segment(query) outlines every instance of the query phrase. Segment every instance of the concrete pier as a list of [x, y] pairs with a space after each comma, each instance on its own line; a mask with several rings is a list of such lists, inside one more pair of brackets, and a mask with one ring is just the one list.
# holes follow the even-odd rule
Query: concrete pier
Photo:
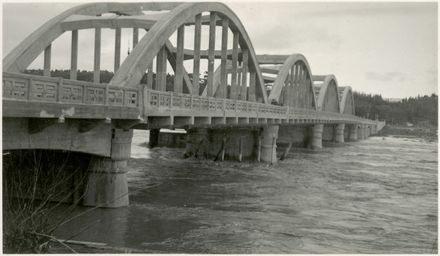
[[270, 125], [263, 127], [263, 128], [261, 136], [261, 161], [265, 162], [272, 163], [272, 164], [277, 163], [277, 156], [276, 152], [277, 144], [276, 146], [278, 136], [279, 126], [277, 125]]
[[195, 128], [193, 129], [188, 129], [187, 132], [187, 139], [184, 156], [187, 157], [195, 156], [196, 157], [205, 156], [207, 155], [207, 151], [206, 146], [208, 138], [208, 129], [204, 128], [200, 128], [196, 129]]
[[365, 139], [363, 126], [362, 125], [358, 125], [357, 128], [358, 136], [357, 136], [359, 140], [361, 140]]
[[358, 140], [358, 136], [357, 125], [350, 125], [348, 126], [349, 128], [349, 141], [354, 141]]
[[344, 143], [344, 132], [345, 124], [337, 124], [335, 127], [335, 132], [334, 141], [337, 143]]
[[315, 124], [312, 129], [312, 134], [311, 145], [312, 149], [322, 149], [322, 135], [324, 127], [324, 125], [322, 124]]
[[129, 205], [128, 187], [126, 174], [127, 170], [127, 161], [130, 157], [131, 151], [131, 143], [133, 134], [133, 130], [125, 131], [121, 129], [113, 129], [112, 133], [111, 148], [111, 157], [93, 157], [89, 166], [87, 184], [84, 193], [83, 205], [88, 206], [92, 206], [109, 207], [109, 208], [125, 206]]

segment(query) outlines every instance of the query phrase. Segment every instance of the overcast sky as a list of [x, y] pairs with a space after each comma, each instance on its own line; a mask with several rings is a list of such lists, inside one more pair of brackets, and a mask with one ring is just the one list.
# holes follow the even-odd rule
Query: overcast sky
[[[337, 77], [340, 86], [352, 86], [354, 90], [383, 95], [388, 98], [397, 98], [437, 93], [438, 80], [437, 75], [437, 3], [427, 3], [318, 3], [280, 2], [276, 3], [262, 2], [226, 2], [241, 20], [249, 35], [257, 54], [282, 54], [301, 53], [306, 56], [314, 75], [333, 74]], [[60, 3], [40, 4], [10, 4], [3, 4], [3, 54], [6, 54], [30, 33], [52, 17], [77, 4]], [[68, 68], [70, 61], [70, 34], [66, 34], [56, 40], [63, 43], [54, 43], [52, 51], [53, 57], [52, 63], [53, 68]], [[80, 45], [79, 68], [93, 70], [93, 59], [87, 56], [93, 56], [93, 32], [80, 32]], [[102, 68], [111, 70], [113, 66], [113, 54], [114, 40], [103, 40], [102, 53]], [[41, 56], [31, 67], [42, 67]], [[122, 42], [122, 50], [128, 49], [129, 39]], [[128, 31], [123, 31], [123, 35], [129, 38]], [[110, 31], [103, 31], [103, 39]]]

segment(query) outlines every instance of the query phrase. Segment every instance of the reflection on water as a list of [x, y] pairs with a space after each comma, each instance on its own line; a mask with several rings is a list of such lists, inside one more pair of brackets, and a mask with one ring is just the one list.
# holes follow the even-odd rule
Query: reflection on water
[[[365, 141], [330, 147], [318, 153], [294, 151], [289, 154], [289, 158], [275, 166], [254, 163], [218, 162], [207, 160], [182, 159], [182, 149], [157, 148], [150, 150], [145, 147], [146, 133], [137, 131], [134, 138], [128, 176], [130, 193], [130, 206], [118, 209], [99, 209], [86, 214], [70, 222], [57, 231], [57, 237], [67, 238], [79, 232], [73, 239], [107, 243], [113, 246], [127, 247], [156, 252], [179, 253], [430, 253], [437, 250], [437, 145], [413, 139], [372, 137]], [[88, 208], [77, 208], [78, 213]]]

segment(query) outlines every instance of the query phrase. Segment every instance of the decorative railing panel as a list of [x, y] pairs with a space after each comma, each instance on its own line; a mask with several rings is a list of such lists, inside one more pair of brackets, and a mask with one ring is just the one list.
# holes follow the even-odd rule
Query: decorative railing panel
[[232, 116], [237, 113], [241, 115], [247, 113], [251, 116], [260, 116], [266, 118], [287, 119], [307, 119], [312, 120], [334, 122], [338, 121], [345, 122], [373, 122], [370, 120], [364, 119], [351, 115], [341, 114], [333, 112], [326, 112], [316, 111], [312, 109], [304, 109], [266, 104], [239, 100], [235, 100], [202, 96], [198, 96], [178, 93], [158, 91], [147, 89], [145, 97], [147, 97], [147, 113], [164, 114], [174, 111], [185, 110], [189, 111], [188, 115], [198, 116], [197, 111], [202, 111], [204, 116], [206, 113], [223, 112], [225, 116]]
[[[375, 123], [374, 121], [357, 117], [353, 115], [316, 111], [312, 109], [304, 109], [239, 100], [201, 96], [186, 94], [145, 89], [142, 95], [141, 90], [130, 88], [123, 88], [106, 84], [100, 84], [56, 78], [3, 72], [3, 99], [9, 99], [21, 101], [29, 101], [66, 104], [80, 104], [94, 106], [104, 106], [144, 108], [144, 116], [155, 115], [167, 115], [175, 111], [186, 111], [189, 116], [204, 116], [216, 113], [225, 116], [243, 116], [280, 119], [287, 120], [289, 124], [294, 120], [313, 120], [319, 122]], [[144, 96], [146, 106], [140, 105], [140, 97]]]
[[110, 86], [107, 84], [99, 84], [81, 81], [24, 74], [3, 72], [3, 99], [10, 99], [32, 101], [56, 103], [81, 104], [96, 105], [130, 107], [140, 107], [139, 102], [140, 94], [137, 89], [127, 88], [122, 88], [115, 86]]

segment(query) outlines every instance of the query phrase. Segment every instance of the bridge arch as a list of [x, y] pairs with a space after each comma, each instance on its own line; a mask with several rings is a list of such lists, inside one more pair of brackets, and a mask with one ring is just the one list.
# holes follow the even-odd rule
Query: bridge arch
[[[195, 83], [190, 79], [183, 66], [183, 60], [190, 58], [198, 58], [200, 67], [200, 58], [208, 58], [208, 72], [214, 69], [209, 67], [215, 58], [222, 58], [222, 63], [230, 59], [238, 63], [242, 76], [241, 83], [237, 85], [241, 100], [268, 102], [264, 84], [253, 47], [248, 35], [239, 19], [226, 5], [219, 3], [99, 3], [95, 4], [86, 4], [68, 10], [47, 22], [28, 37], [3, 60], [4, 71], [13, 72], [23, 72], [41, 52], [46, 50], [56, 38], [65, 32], [71, 30], [73, 39], [73, 31], [80, 29], [94, 28], [98, 30], [102, 28], [119, 28], [123, 27], [144, 28], [149, 32], [138, 42], [131, 53], [118, 68], [109, 84], [115, 86], [136, 88], [139, 84], [147, 69], [152, 68], [153, 59], [165, 56], [163, 62], [165, 66], [165, 71], [162, 70], [163, 80], [166, 80], [166, 64], [168, 59], [176, 74], [177, 80], [184, 80], [178, 83], [180, 88], [186, 86], [186, 91], [192, 94], [198, 94]], [[197, 49], [191, 50], [174, 47], [168, 39], [177, 31], [179, 41], [179, 33], [182, 33], [182, 45], [183, 39], [184, 26], [192, 25], [198, 25], [200, 38], [201, 24], [210, 24], [210, 32], [213, 26], [214, 38], [209, 32], [209, 50], [203, 50]], [[223, 29], [223, 36], [229, 28], [233, 33], [235, 46], [233, 50], [223, 49], [223, 45], [227, 45], [227, 40], [223, 41], [222, 35], [222, 51], [215, 50], [215, 27], [220, 25]], [[122, 16], [116, 18], [107, 16], [97, 17], [105, 13], [114, 13]], [[213, 87], [213, 73], [208, 78], [208, 87]], [[95, 82], [99, 82], [99, 63], [97, 71], [95, 68]], [[165, 11], [169, 11], [153, 14], [146, 14], [142, 11]], [[212, 96], [225, 97], [221, 94], [216, 96], [212, 92], [206, 96]], [[95, 31], [95, 49], [97, 34]], [[209, 15], [202, 16], [209, 11]], [[182, 92], [181, 88], [175, 92]]]
[[[314, 85], [317, 104], [317, 110], [320, 111], [333, 112], [340, 113], [340, 102], [338, 89], [336, 77], [333, 75], [327, 75], [323, 76], [313, 76]], [[319, 85], [316, 83], [320, 83]]]
[[42, 51], [67, 30], [63, 25], [63, 21], [72, 16], [73, 15], [96, 16], [105, 13], [115, 13], [127, 15], [136, 14], [140, 14], [144, 10], [151, 10], [158, 11], [169, 10], [177, 6], [179, 3], [139, 3], [135, 4], [129, 3], [91, 3], [77, 6], [69, 9], [48, 21], [28, 36], [3, 59], [3, 71], [16, 73], [23, 72]]
[[[145, 71], [171, 35], [186, 23], [204, 12], [211, 12], [210, 16], [217, 15], [222, 20], [228, 20], [227, 26], [231, 29], [241, 48], [240, 56], [237, 49], [237, 60], [242, 64], [245, 73], [249, 72], [251, 77], [249, 83], [256, 83], [255, 88], [256, 98], [260, 98], [262, 102], [267, 103], [267, 95], [264, 89], [264, 84], [253, 47], [245, 29], [238, 17], [226, 5], [219, 3], [184, 3], [171, 10], [169, 13], [164, 15], [160, 18], [156, 22], [133, 50], [132, 54], [127, 57], [127, 58], [113, 78], [110, 84], [125, 86], [134, 86], [139, 83]], [[213, 49], [212, 60], [209, 60], [209, 66], [213, 61], [215, 53]], [[234, 62], [234, 52], [231, 57]], [[208, 56], [211, 49], [211, 45], [208, 51]], [[212, 92], [207, 96], [213, 96]], [[190, 50], [185, 52], [191, 53]], [[210, 72], [208, 66], [208, 73]], [[211, 74], [213, 80], [213, 74]]]
[[312, 82], [312, 75], [310, 67], [306, 58], [301, 54], [293, 54], [291, 55], [262, 55], [258, 56], [260, 66], [263, 73], [275, 74], [276, 77], [265, 76], [264, 79], [271, 84], [270, 93], [268, 98], [271, 103], [305, 109], [311, 109], [316, 110], [316, 105], [315, 94]]
[[349, 85], [345, 87], [339, 87], [338, 89], [340, 101], [340, 113], [343, 114], [355, 115], [355, 104], [352, 89]]

